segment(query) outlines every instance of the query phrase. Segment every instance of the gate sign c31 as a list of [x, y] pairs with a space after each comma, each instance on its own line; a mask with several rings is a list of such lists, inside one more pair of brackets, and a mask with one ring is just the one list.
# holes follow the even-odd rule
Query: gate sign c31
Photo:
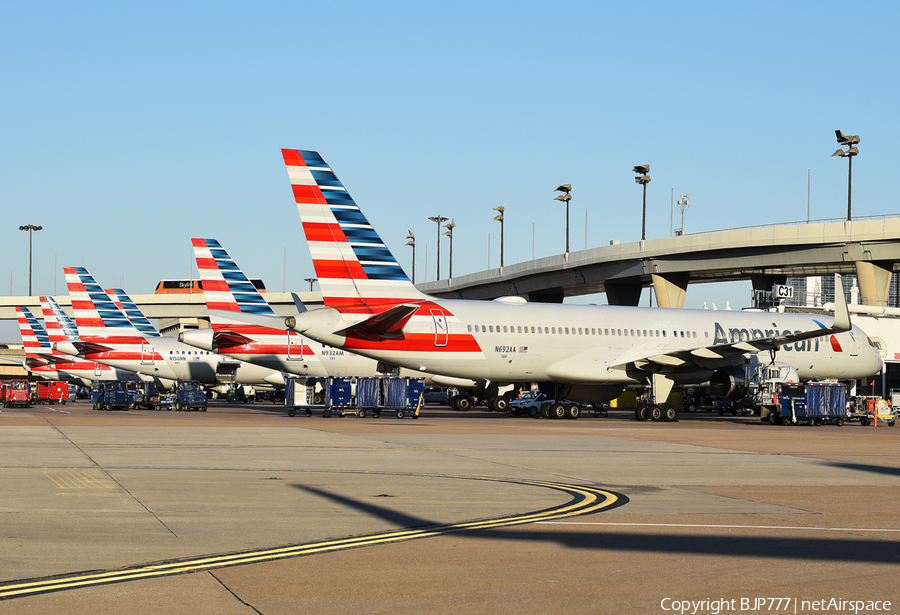
[[793, 299], [793, 287], [786, 285], [773, 285], [772, 289], [772, 293], [775, 299], [778, 300]]

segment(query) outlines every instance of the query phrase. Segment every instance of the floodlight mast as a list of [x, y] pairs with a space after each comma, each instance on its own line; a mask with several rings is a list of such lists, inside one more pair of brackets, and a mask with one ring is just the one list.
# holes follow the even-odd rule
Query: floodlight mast
[[455, 226], [455, 219], [453, 219], [448, 223], [443, 226], [448, 230], [443, 234], [449, 237], [450, 248], [449, 259], [449, 273], [448, 278], [452, 280], [452, 268], [453, 246], [453, 230]]
[[492, 209], [499, 212], [498, 215], [492, 218], [492, 220], [499, 221], [501, 226], [501, 245], [500, 266], [501, 270], [504, 266], [504, 213], [506, 204]]
[[835, 130], [837, 142], [842, 146], [849, 146], [848, 150], [845, 151], [841, 149], [836, 150], [831, 157], [839, 156], [849, 158], [848, 175], [848, 213], [847, 220], [851, 221], [852, 207], [852, 158], [860, 153], [856, 146], [860, 141], [860, 137], [852, 135], [845, 135], [839, 130]]
[[571, 184], [565, 184], [557, 187], [555, 190], [563, 193], [553, 199], [566, 203], [566, 240], [565, 253], [568, 254], [570, 250], [569, 247], [569, 231], [570, 227], [569, 222], [569, 204], [572, 197], [570, 193], [572, 188]]
[[641, 175], [639, 177], [635, 177], [635, 182], [643, 186], [642, 228], [641, 239], [642, 241], [646, 239], [646, 194], [647, 184], [652, 180], [649, 176], [650, 164], [638, 165], [633, 168], [633, 172]]
[[[410, 229], [407, 236], [408, 242], [405, 244], [412, 247], [412, 283], [415, 284], [415, 270], [416, 266], [415, 249], [415, 235]], [[451, 246], [452, 249], [452, 243]]]
[[440, 281], [440, 248], [441, 224], [449, 219], [445, 217], [439, 215], [427, 218], [431, 221], [436, 222], [437, 226], [437, 275], [436, 279]]

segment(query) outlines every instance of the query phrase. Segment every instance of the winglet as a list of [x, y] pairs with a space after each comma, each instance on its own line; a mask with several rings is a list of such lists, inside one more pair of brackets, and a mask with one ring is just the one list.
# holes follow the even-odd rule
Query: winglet
[[833, 328], [840, 331], [846, 331], [851, 329], [851, 325], [849, 313], [844, 293], [840, 274], [835, 274], [835, 290], [834, 313], [834, 321]]

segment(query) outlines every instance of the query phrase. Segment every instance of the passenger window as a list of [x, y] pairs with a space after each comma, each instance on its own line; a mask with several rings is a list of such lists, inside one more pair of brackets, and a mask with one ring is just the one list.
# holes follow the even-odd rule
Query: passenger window
[[568, 336], [569, 332], [569, 328], [567, 326], [565, 329], [565, 332]]
[[490, 333], [491, 332], [493, 332], [493, 325], [489, 326]]
[[467, 325], [467, 328], [468, 332], [472, 332], [472, 327], [471, 325]]
[[[535, 333], [535, 328], [533, 325], [531, 328], [531, 333]], [[527, 332], [527, 328], [526, 326], [526, 330]]]

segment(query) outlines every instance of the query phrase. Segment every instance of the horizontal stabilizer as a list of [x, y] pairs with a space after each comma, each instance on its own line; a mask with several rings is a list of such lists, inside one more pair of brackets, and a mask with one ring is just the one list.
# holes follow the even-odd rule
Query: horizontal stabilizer
[[215, 332], [213, 339], [216, 346], [220, 348], [232, 346], [241, 346], [253, 343], [255, 340], [236, 332], [227, 330], [220, 330]]
[[340, 333], [352, 332], [367, 337], [381, 339], [399, 335], [408, 321], [418, 310], [419, 306], [414, 304], [400, 304], [360, 322], [343, 329]]

